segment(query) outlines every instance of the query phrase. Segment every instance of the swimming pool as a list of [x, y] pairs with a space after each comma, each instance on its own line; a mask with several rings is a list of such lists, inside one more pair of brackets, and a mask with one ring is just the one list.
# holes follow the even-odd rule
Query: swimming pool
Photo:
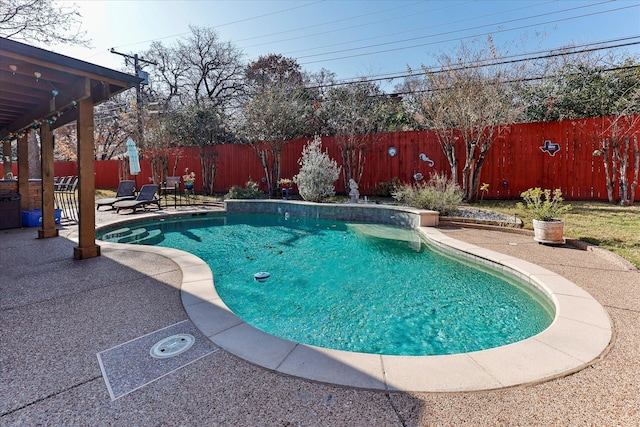
[[[102, 239], [120, 242], [140, 241], [185, 250], [205, 260], [214, 273], [217, 292], [233, 312], [249, 324], [267, 333], [295, 342], [346, 351], [378, 354], [420, 356], [463, 353], [501, 346], [528, 338], [545, 329], [553, 321], [554, 309], [546, 298], [510, 275], [442, 253], [427, 244], [417, 231], [381, 225], [339, 222], [279, 215], [252, 215], [233, 214], [209, 217], [148, 222], [103, 233]], [[255, 272], [269, 271], [270, 277], [265, 283], [254, 280]]]
[[[352, 204], [319, 204], [310, 202], [267, 200], [228, 200], [223, 208], [199, 208], [178, 212], [160, 212], [124, 217], [103, 225], [97, 230], [102, 232], [130, 227], [134, 224], [151, 219], [209, 215], [213, 212], [241, 213], [268, 213], [289, 212], [295, 216], [396, 224], [417, 229], [432, 245], [477, 264], [485, 264], [498, 271], [504, 271], [519, 278], [553, 302], [556, 314], [551, 326], [533, 337], [504, 346], [468, 353], [437, 356], [393, 356], [331, 350], [281, 339], [252, 327], [236, 316], [221, 299], [216, 290], [211, 269], [198, 257], [187, 252], [157, 246], [116, 244], [101, 242], [104, 251], [125, 251], [132, 257], [148, 254], [160, 255], [178, 267], [182, 274], [181, 287], [181, 300], [189, 320], [209, 339], [222, 349], [251, 363], [279, 373], [335, 385], [386, 391], [431, 392], [454, 392], [488, 390], [540, 382], [574, 373], [590, 365], [608, 350], [613, 334], [611, 322], [605, 309], [583, 289], [554, 272], [506, 253], [488, 249], [454, 238], [455, 232], [444, 232], [437, 228], [437, 213], [393, 206]], [[518, 238], [513, 239], [525, 245], [530, 237]]]

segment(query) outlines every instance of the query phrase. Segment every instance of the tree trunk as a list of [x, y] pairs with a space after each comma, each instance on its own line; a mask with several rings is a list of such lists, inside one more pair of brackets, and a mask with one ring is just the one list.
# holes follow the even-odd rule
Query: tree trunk
[[635, 195], [639, 177], [640, 173], [640, 152], [637, 135], [634, 135], [634, 140], [633, 144], [634, 152], [634, 178], [631, 185], [630, 194], [630, 205], [633, 205], [635, 201]]
[[629, 196], [628, 189], [629, 191], [628, 172], [628, 162], [629, 138], [623, 138], [623, 142], [621, 147], [617, 147], [622, 151], [617, 155], [619, 156], [620, 170], [619, 189], [620, 187], [620, 204], [623, 206], [629, 206]]
[[476, 202], [478, 197], [478, 193], [480, 185], [480, 178], [482, 167], [486, 158], [486, 156], [492, 144], [491, 141], [485, 141], [481, 147], [480, 153], [476, 161], [474, 166], [470, 185], [470, 189], [468, 201], [472, 202]]
[[272, 156], [273, 160], [271, 170], [271, 176], [269, 181], [269, 196], [272, 197], [274, 196], [280, 177], [281, 163], [282, 155], [282, 151], [277, 148], [271, 148]]
[[458, 183], [458, 174], [457, 167], [458, 163], [457, 158], [455, 152], [455, 144], [451, 143], [439, 134], [438, 133], [438, 138], [441, 147], [447, 159], [450, 166], [451, 172], [451, 178], [454, 182]]
[[271, 179], [269, 172], [269, 169], [268, 154], [265, 149], [259, 149], [258, 153], [263, 170], [265, 175], [265, 179], [267, 184], [267, 190], [270, 195], [272, 185], [270, 181]]
[[165, 180], [168, 173], [168, 162], [169, 164], [168, 156], [165, 152], [155, 151], [149, 157], [150, 162], [152, 170], [152, 178], [154, 183], [161, 184]]
[[201, 146], [200, 153], [202, 176], [203, 189], [207, 195], [213, 195], [218, 166], [218, 154], [217, 147], [213, 146]]
[[612, 173], [610, 169], [610, 157], [611, 159], [609, 140], [605, 139], [602, 143], [603, 167], [604, 165], [608, 202], [612, 205], [614, 202], [613, 196], [614, 178], [612, 177]]
[[354, 142], [351, 136], [343, 136], [341, 137], [336, 137], [336, 141], [339, 142], [339, 147], [343, 164], [342, 166], [343, 178], [345, 186], [346, 188], [351, 179], [355, 179], [355, 163], [354, 157], [356, 150]]

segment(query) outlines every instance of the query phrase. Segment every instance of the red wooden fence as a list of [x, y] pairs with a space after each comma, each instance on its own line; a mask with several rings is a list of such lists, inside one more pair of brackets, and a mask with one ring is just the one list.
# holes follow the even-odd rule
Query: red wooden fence
[[[602, 157], [594, 156], [594, 151], [598, 149], [607, 124], [604, 119], [520, 124], [515, 125], [494, 143], [482, 169], [481, 182], [490, 184], [486, 198], [520, 198], [520, 193], [530, 187], [561, 188], [567, 200], [607, 200], [606, 185]], [[418, 172], [427, 177], [434, 171], [449, 172], [449, 166], [433, 131], [412, 131], [384, 134], [368, 155], [364, 172], [359, 188], [361, 195], [371, 195], [377, 186], [396, 177], [403, 182], [413, 182], [413, 175]], [[218, 171], [214, 190], [224, 194], [232, 185], [244, 185], [249, 178], [260, 183], [264, 191], [267, 185], [261, 182], [264, 172], [255, 153], [247, 145], [220, 145]], [[122, 173], [123, 164], [120, 160], [96, 161], [96, 188], [115, 189], [119, 180], [128, 177]], [[178, 149], [178, 155], [170, 155], [169, 168], [171, 173], [182, 176], [186, 167], [201, 177], [201, 169], [197, 146]], [[308, 138], [287, 142], [282, 152], [283, 160], [281, 178], [292, 178], [299, 170], [298, 160]], [[55, 175], [73, 175], [77, 173], [75, 162], [56, 162]], [[143, 158], [141, 162], [141, 173], [135, 177], [139, 186], [151, 180], [151, 169], [148, 160]], [[323, 148], [328, 150], [329, 156], [341, 164], [340, 154], [333, 138], [324, 137]], [[559, 145], [559, 150], [553, 155], [542, 150], [546, 140]], [[629, 176], [632, 181], [634, 154], [631, 145], [629, 156]], [[345, 187], [341, 177], [336, 184], [337, 192], [345, 193]], [[433, 161], [434, 167], [420, 159], [422, 152]], [[388, 156], [388, 147], [396, 147], [396, 156]], [[196, 179], [196, 191], [202, 190], [202, 179]], [[635, 200], [640, 200], [640, 188], [636, 188]], [[462, 163], [462, 152], [458, 157]], [[640, 137], [640, 130], [635, 133]]]

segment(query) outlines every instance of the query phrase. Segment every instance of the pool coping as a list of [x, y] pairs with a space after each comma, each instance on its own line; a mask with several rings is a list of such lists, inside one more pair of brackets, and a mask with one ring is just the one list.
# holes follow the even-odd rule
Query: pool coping
[[556, 316], [549, 327], [533, 337], [501, 347], [462, 354], [435, 356], [392, 356], [340, 351], [288, 341], [265, 333], [249, 325], [236, 316], [220, 298], [215, 289], [213, 273], [206, 263], [194, 255], [180, 250], [160, 247], [101, 242], [104, 246], [126, 245], [128, 249], [154, 253], [166, 257], [176, 263], [182, 272], [181, 299], [187, 315], [200, 331], [221, 348], [251, 363], [284, 374], [335, 385], [376, 390], [412, 392], [464, 392], [499, 389], [541, 382], [571, 374], [589, 366], [607, 350], [612, 337], [611, 321], [605, 309], [587, 292], [562, 276], [527, 261], [454, 239], [431, 227], [417, 228], [427, 240], [439, 248], [513, 274], [540, 291], [556, 306]]

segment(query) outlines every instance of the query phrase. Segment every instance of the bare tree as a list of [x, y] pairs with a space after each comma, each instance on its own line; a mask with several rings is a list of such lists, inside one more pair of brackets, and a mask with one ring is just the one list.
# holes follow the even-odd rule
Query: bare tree
[[[594, 156], [602, 156], [603, 165], [605, 174], [607, 194], [609, 203], [615, 203], [614, 190], [617, 183], [619, 188], [620, 204], [624, 206], [634, 205], [635, 194], [640, 176], [640, 149], [638, 138], [640, 131], [640, 115], [619, 115], [602, 118], [604, 125], [600, 133], [591, 137], [599, 141], [599, 148], [594, 152]], [[631, 173], [632, 179], [629, 183], [630, 170], [629, 165], [631, 152], [633, 156], [633, 170]]]
[[202, 181], [206, 194], [213, 194], [214, 184], [218, 169], [218, 156], [217, 145], [227, 142], [232, 142], [233, 138], [229, 133], [222, 113], [212, 106], [204, 103], [179, 110], [168, 115], [170, 133], [183, 145], [195, 145], [200, 147], [199, 155], [201, 162]]
[[165, 46], [158, 42], [154, 43], [144, 56], [157, 63], [152, 70], [154, 78], [150, 94], [159, 104], [160, 109], [169, 121], [170, 129], [166, 128], [167, 123], [162, 127], [176, 140], [185, 145], [199, 145], [203, 182], [206, 193], [212, 194], [218, 166], [218, 155], [216, 145], [228, 141], [228, 128], [223, 121], [236, 101], [236, 96], [242, 93], [245, 67], [241, 60], [242, 52], [232, 44], [221, 40], [217, 32], [213, 29], [191, 26], [191, 35], [178, 41], [174, 46]]
[[504, 132], [519, 116], [519, 111], [514, 104], [514, 96], [509, 82], [515, 78], [514, 70], [498, 64], [495, 49], [491, 43], [484, 49], [474, 49], [468, 45], [463, 45], [455, 56], [445, 54], [440, 57], [440, 69], [434, 72], [424, 68], [424, 73], [429, 89], [419, 96], [419, 108], [428, 127], [434, 129], [442, 149], [449, 162], [453, 181], [458, 182], [458, 148], [462, 147], [464, 155], [462, 166], [462, 187], [465, 199], [471, 202], [476, 200], [478, 194], [480, 173], [488, 152], [497, 136]]
[[335, 86], [335, 73], [323, 68], [321, 70], [311, 73], [304, 73], [304, 81], [305, 87], [313, 103], [313, 113], [309, 122], [308, 120], [308, 130], [304, 131], [305, 136], [320, 135], [325, 135], [329, 133], [329, 126], [328, 124], [330, 111], [322, 108], [323, 99], [326, 99], [329, 88]]
[[[128, 137], [137, 134], [136, 118], [137, 112], [131, 102], [131, 93], [121, 93], [111, 98], [106, 102], [95, 107], [94, 114], [94, 126], [95, 156], [96, 160], [109, 160], [121, 157], [126, 151], [126, 141]], [[76, 123], [72, 122], [54, 131], [56, 139], [55, 150], [55, 159], [75, 162], [77, 153], [77, 134]]]
[[260, 56], [259, 59], [249, 64], [246, 70], [246, 81], [256, 89], [265, 89], [275, 87], [296, 87], [302, 85], [304, 79], [300, 66], [295, 59], [284, 57], [278, 54], [272, 54], [264, 56]]
[[170, 123], [166, 118], [161, 115], [155, 114], [148, 117], [144, 123], [144, 135], [143, 154], [149, 161], [151, 166], [153, 182], [158, 183], [166, 182], [165, 181], [169, 171], [169, 152], [174, 143], [171, 132]]
[[60, 4], [51, 0], [1, 0], [0, 5], [0, 36], [12, 39], [41, 44], [70, 44], [87, 46], [89, 42], [86, 38], [86, 31], [81, 30], [80, 16], [77, 5]]
[[292, 89], [272, 88], [257, 93], [244, 103], [242, 113], [242, 122], [239, 130], [240, 134], [250, 145], [258, 157], [265, 173], [265, 178], [269, 194], [273, 195], [278, 185], [282, 160], [282, 152], [285, 145], [291, 140], [302, 136], [311, 115], [313, 101], [309, 99], [303, 88]]
[[342, 158], [342, 172], [345, 185], [352, 179], [359, 183], [363, 173], [367, 156], [373, 145], [379, 141], [373, 134], [386, 131], [387, 118], [385, 106], [386, 98], [377, 84], [363, 80], [356, 83], [329, 88], [326, 98], [322, 103], [321, 107], [328, 121], [328, 133], [335, 136]]
[[229, 42], [223, 42], [215, 30], [191, 26], [191, 35], [176, 42], [175, 46], [166, 46], [158, 42], [153, 43], [150, 49], [145, 53], [145, 57], [157, 63], [152, 69], [154, 97], [161, 99], [165, 106], [177, 100], [179, 105], [185, 106], [196, 105], [204, 102], [217, 109], [229, 107], [234, 96], [242, 91], [245, 67], [241, 60], [242, 52]]
[[132, 102], [132, 93], [123, 93], [115, 96], [106, 102], [96, 107], [94, 115], [94, 135], [96, 150], [96, 159], [101, 160], [107, 160], [120, 157], [126, 152], [126, 142], [129, 136], [133, 136], [137, 139], [138, 130], [137, 125], [137, 111]]
[[246, 75], [249, 91], [242, 104], [239, 132], [243, 139], [249, 143], [259, 158], [264, 170], [269, 194], [273, 196], [279, 183], [283, 148], [288, 141], [302, 136], [309, 127], [313, 110], [313, 93], [303, 86], [303, 77], [295, 60], [276, 55], [268, 55], [248, 65]]

